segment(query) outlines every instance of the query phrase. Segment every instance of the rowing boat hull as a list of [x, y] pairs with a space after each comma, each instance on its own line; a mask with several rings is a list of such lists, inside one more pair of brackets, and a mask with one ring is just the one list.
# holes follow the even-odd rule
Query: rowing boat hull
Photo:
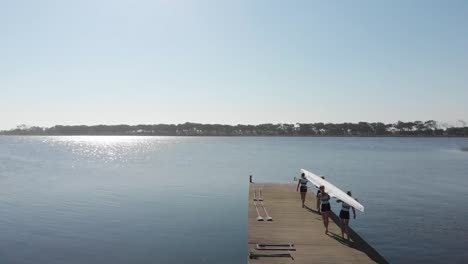
[[305, 174], [306, 179], [310, 181], [317, 189], [321, 186], [325, 186], [325, 191], [332, 197], [336, 198], [346, 203], [356, 209], [362, 212], [364, 212], [364, 206], [362, 205], [358, 202], [352, 197], [348, 195], [340, 189], [334, 185], [318, 176], [313, 173], [308, 171], [304, 169], [301, 169], [300, 172]]

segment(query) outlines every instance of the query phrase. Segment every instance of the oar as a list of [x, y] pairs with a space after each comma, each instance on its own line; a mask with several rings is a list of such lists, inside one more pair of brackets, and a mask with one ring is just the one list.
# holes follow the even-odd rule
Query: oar
[[263, 198], [261, 198], [261, 190], [259, 190], [259, 195], [260, 196], [256, 197], [257, 190], [255, 188], [254, 193], [254, 201], [263, 201]]
[[254, 204], [257, 214], [257, 216], [256, 220], [259, 221], [264, 221], [263, 217], [260, 215], [256, 202], [254, 200]]
[[254, 190], [254, 199], [253, 199], [254, 201], [253, 202], [257, 213], [257, 217], [256, 220], [259, 221], [264, 221], [263, 217], [261, 217], [261, 216], [258, 209], [256, 202], [257, 198], [256, 197], [256, 190]]
[[265, 205], [264, 207], [263, 201], [260, 201], [262, 208], [263, 208], [266, 215], [266, 221], [273, 221], [272, 217], [269, 215], [267, 211]]
[[267, 217], [266, 216], [266, 221], [271, 221], [273, 220], [271, 216], [270, 217], [266, 209], [266, 208], [263, 203], [262, 192], [261, 188], [259, 191], [259, 195], [258, 200], [260, 201], [262, 208], [263, 208], [265, 213]]

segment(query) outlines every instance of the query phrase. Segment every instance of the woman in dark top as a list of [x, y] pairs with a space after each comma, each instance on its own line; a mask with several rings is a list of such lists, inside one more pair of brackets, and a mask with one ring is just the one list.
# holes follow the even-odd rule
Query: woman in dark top
[[320, 205], [320, 210], [325, 228], [326, 228], [325, 234], [328, 234], [329, 214], [330, 209], [331, 211], [329, 200], [330, 200], [330, 196], [325, 192], [325, 190], [324, 186], [320, 186], [320, 192], [317, 198], [317, 208], [319, 208], [319, 203]]
[[307, 185], [308, 181], [305, 177], [305, 174], [303, 173], [302, 172], [301, 177], [298, 181], [298, 185], [297, 186], [296, 191], [299, 191], [299, 187], [300, 188], [300, 192], [302, 204], [302, 208], [304, 208], [306, 206], [304, 205], [307, 191]]
[[[337, 200], [337, 202], [341, 202], [342, 204], [342, 208], [340, 212], [340, 219], [342, 236], [343, 240], [344, 238], [344, 233], [346, 233], [347, 237], [348, 241], [349, 239], [348, 226], [350, 217], [350, 213], [349, 212], [351, 208], [353, 212], [353, 217], [355, 220], [356, 216], [355, 209], [341, 200]], [[351, 198], [351, 192], [349, 191], [347, 193]]]
[[[319, 195], [321, 191], [322, 190], [318, 189], [316, 195], [316, 199], [318, 199]], [[320, 209], [317, 205], [317, 212], [320, 212]], [[323, 179], [325, 179], [325, 177], [323, 176], [320, 177]]]

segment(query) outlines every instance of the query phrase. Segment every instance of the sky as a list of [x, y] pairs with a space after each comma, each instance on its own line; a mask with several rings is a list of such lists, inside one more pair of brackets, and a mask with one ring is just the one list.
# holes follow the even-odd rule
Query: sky
[[142, 1], [104, 0], [98, 1], [0, 0], [0, 129], [9, 129], [21, 124], [44, 126], [82, 124], [148, 124], [189, 122], [235, 124], [381, 121], [391, 123], [398, 121], [433, 120], [448, 122], [468, 119], [468, 1], [393, 0], [389, 1], [362, 0], [322, 1], [276, 1], [272, 0], [198, 1], [156, 0]]

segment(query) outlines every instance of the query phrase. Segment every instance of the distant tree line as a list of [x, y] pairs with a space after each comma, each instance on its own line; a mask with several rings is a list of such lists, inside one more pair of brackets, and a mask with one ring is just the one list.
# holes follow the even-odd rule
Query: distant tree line
[[447, 136], [468, 137], [468, 127], [453, 127], [443, 128], [434, 120], [424, 121], [404, 122], [400, 121], [392, 124], [385, 124], [380, 122], [372, 123], [365, 122], [353, 123], [310, 123], [280, 124], [238, 125], [206, 124], [195, 123], [173, 124], [137, 125], [102, 125], [88, 126], [82, 125], [66, 126], [58, 125], [51, 127], [42, 127], [21, 125], [14, 129], [4, 131], [0, 131], [1, 135], [143, 135], [166, 136], [366, 136]]

